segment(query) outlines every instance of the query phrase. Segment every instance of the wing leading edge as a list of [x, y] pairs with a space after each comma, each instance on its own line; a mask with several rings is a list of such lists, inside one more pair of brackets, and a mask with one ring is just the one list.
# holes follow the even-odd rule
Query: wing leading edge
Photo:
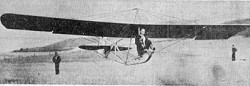
[[26, 30], [37, 31], [41, 31], [52, 32], [55, 34], [62, 34], [83, 35], [95, 36], [110, 37], [118, 37], [127, 38], [134, 37], [138, 33], [137, 31], [139, 27], [144, 28], [146, 29], [147, 35], [148, 37], [153, 38], [192, 38], [196, 36], [196, 40], [222, 39], [227, 39], [236, 34], [250, 27], [250, 26], [246, 25], [160, 25], [138, 24], [117, 23], [107, 22], [98, 22], [94, 21], [76, 20], [70, 19], [56, 18], [37, 16], [27, 15], [8, 13], [1, 15], [1, 24], [8, 29]]

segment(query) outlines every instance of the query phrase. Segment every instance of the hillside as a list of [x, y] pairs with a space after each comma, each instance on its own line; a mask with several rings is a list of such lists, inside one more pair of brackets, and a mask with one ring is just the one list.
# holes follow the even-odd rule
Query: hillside
[[248, 19], [241, 19], [229, 21], [222, 23], [225, 24], [250, 24], [250, 18], [246, 18]]
[[44, 52], [59, 51], [70, 50], [81, 45], [93, 43], [95, 43], [98, 38], [94, 37], [85, 38], [83, 37], [81, 38], [74, 38], [60, 41], [46, 46], [41, 47], [27, 48], [22, 48], [19, 50], [15, 50], [12, 52]]
[[[246, 18], [248, 19], [241, 19], [229, 21], [222, 23], [225, 24], [250, 24], [250, 18]], [[250, 37], [250, 32], [249, 27], [248, 29], [238, 33], [237, 35], [239, 35], [245, 37]]]

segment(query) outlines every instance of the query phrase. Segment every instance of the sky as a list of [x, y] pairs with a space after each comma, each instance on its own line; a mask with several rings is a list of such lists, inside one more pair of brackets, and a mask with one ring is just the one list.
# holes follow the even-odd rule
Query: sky
[[[25, 14], [30, 15], [42, 16], [83, 20], [101, 21], [108, 22], [134, 23], [157, 24], [169, 24], [169, 21], [185, 22], [186, 19], [191, 21], [196, 20], [196, 24], [219, 24], [227, 21], [241, 19], [250, 18], [250, 2], [242, 1], [193, 1], [188, 0], [184, 1], [166, 0], [1, 0], [0, 7], [0, 15], [7, 13]], [[22, 47], [30, 47], [41, 46], [56, 42], [62, 40], [70, 38], [82, 37], [81, 36], [67, 35], [61, 35], [42, 32], [27, 31], [11, 30], [7, 29], [0, 23], [0, 53], [3, 52], [10, 51], [14, 49], [18, 49]], [[119, 13], [115, 13], [111, 15], [104, 15], [103, 13], [119, 12], [126, 10], [130, 10], [128, 11]], [[137, 17], [135, 18], [136, 12], [133, 8], [139, 8]]]

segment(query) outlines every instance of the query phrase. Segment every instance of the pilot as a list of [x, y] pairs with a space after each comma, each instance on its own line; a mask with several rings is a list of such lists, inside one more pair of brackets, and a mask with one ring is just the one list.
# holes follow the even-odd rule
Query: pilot
[[55, 72], [57, 76], [59, 73], [59, 64], [61, 61], [61, 59], [57, 52], [55, 52], [55, 56], [52, 58], [54, 59], [52, 59], [55, 64]]
[[145, 35], [145, 30], [143, 27], [142, 29], [138, 28], [138, 34], [135, 38], [135, 43], [137, 47], [137, 50], [139, 58], [141, 58], [144, 53], [147, 53], [148, 50], [151, 49], [155, 50], [155, 47], [154, 49], [152, 43]]

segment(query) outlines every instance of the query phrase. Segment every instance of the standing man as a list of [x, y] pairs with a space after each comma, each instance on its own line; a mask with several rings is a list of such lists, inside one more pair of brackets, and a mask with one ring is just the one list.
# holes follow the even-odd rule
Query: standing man
[[236, 57], [235, 56], [237, 50], [234, 46], [233, 44], [232, 46], [232, 61], [235, 61]]
[[55, 64], [55, 71], [56, 75], [59, 74], [59, 64], [61, 61], [61, 59], [57, 52], [55, 52], [55, 56], [53, 57], [53, 61]]

